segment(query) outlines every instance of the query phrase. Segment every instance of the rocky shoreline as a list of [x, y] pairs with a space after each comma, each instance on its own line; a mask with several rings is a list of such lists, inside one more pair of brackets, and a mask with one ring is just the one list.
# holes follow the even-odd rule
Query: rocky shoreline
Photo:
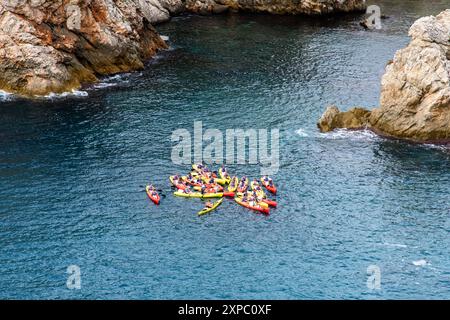
[[145, 61], [151, 58], [160, 50], [167, 48], [167, 44], [157, 33], [153, 25], [169, 20], [171, 16], [187, 11], [202, 14], [221, 13], [230, 10], [240, 10], [281, 14], [325, 14], [363, 10], [365, 6], [365, 0], [274, 0], [106, 0], [49, 0], [31, 1], [20, 0], [0, 3], [0, 90], [25, 97], [43, 96], [53, 93], [58, 94], [79, 89], [83, 84], [94, 83], [102, 76], [142, 69]]
[[407, 47], [398, 51], [393, 60], [389, 62], [381, 82], [381, 88], [380, 107], [370, 111], [362, 108], [354, 108], [342, 113], [336, 106], [329, 106], [318, 122], [319, 129], [324, 133], [339, 128], [356, 129], [369, 129], [382, 136], [405, 139], [416, 142], [422, 142], [442, 144], [450, 144], [450, 8], [435, 17], [431, 16], [420, 18], [412, 25], [409, 31], [409, 35], [412, 39]]

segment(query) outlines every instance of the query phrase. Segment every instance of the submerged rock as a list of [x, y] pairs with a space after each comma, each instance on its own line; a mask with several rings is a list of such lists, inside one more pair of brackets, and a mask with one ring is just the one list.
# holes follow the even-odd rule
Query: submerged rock
[[[412, 38], [410, 44], [405, 48], [397, 51], [393, 60], [387, 65], [386, 70], [381, 82], [381, 90], [380, 107], [365, 113], [364, 117], [360, 118], [360, 112], [356, 113], [350, 111], [343, 113], [336, 110], [327, 110], [320, 120], [318, 126], [322, 132], [330, 131], [336, 128], [354, 128], [354, 124], [361, 124], [361, 127], [367, 127], [382, 135], [422, 142], [429, 142], [446, 143], [450, 141], [450, 8], [436, 16], [425, 17], [416, 21], [410, 29], [409, 34]], [[344, 117], [346, 121], [341, 121]]]

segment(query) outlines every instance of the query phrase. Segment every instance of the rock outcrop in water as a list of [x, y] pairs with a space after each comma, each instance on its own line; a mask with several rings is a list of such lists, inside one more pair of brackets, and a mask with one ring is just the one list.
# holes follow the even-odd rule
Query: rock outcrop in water
[[202, 14], [221, 13], [229, 9], [284, 14], [321, 14], [364, 9], [365, 5], [363, 0], [256, 0], [252, 1], [242, 0], [35, 0], [11, 0], [0, 3], [0, 90], [27, 96], [44, 95], [51, 93], [60, 93], [77, 89], [84, 83], [95, 82], [99, 76], [134, 70], [142, 68], [145, 60], [153, 56], [158, 50], [166, 48], [166, 44], [151, 25], [169, 20], [171, 16], [186, 10]]
[[318, 126], [323, 133], [338, 128], [348, 128], [353, 129], [368, 128], [382, 135], [422, 142], [450, 143], [450, 8], [436, 16], [425, 17], [416, 21], [410, 29], [409, 34], [412, 38], [410, 44], [397, 52], [392, 62], [389, 63], [381, 82], [381, 90], [380, 107], [369, 112], [356, 108], [346, 112], [341, 112], [335, 107], [329, 107], [319, 121]]

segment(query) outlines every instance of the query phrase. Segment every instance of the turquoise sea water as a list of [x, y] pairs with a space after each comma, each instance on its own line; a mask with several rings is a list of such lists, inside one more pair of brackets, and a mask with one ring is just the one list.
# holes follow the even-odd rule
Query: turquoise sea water
[[[168, 299], [195, 298], [238, 299], [375, 299], [450, 298], [450, 151], [442, 147], [418, 145], [383, 139], [368, 132], [338, 132], [321, 135], [314, 126], [327, 104], [334, 103], [345, 109], [355, 105], [370, 107], [377, 105], [384, 66], [396, 51], [408, 44], [407, 27], [419, 16], [437, 13], [449, 5], [446, 1], [406, 2], [379, 1], [385, 14], [390, 16], [380, 31], [368, 32], [357, 26], [361, 16], [349, 15], [340, 20], [260, 15], [231, 15], [208, 17], [184, 16], [157, 27], [161, 33], [170, 37], [171, 48], [149, 63], [144, 71], [105, 79], [102, 84], [84, 89], [85, 94], [30, 102], [4, 97], [0, 104], [0, 297], [12, 299], [97, 299], [101, 298]], [[280, 132], [280, 170], [274, 177], [279, 189], [278, 206], [269, 217], [255, 214], [228, 200], [213, 214], [199, 218], [195, 213], [202, 208], [201, 201], [173, 198], [167, 178], [170, 174], [186, 172], [188, 166], [174, 165], [171, 160], [171, 133], [183, 127], [191, 131], [195, 120], [203, 122], [204, 129], [253, 128], [278, 128]], [[150, 203], [140, 186], [151, 181], [163, 189], [166, 196], [158, 208]], [[81, 268], [81, 290], [66, 289], [67, 267], [74, 264]], [[371, 264], [381, 268], [381, 290], [367, 288], [367, 269]], [[257, 177], [260, 167], [252, 165], [230, 165], [229, 171]]]

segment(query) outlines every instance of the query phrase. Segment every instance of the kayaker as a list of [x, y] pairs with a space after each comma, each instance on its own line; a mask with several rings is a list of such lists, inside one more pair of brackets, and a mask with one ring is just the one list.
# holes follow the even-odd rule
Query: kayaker
[[209, 201], [207, 201], [205, 205], [206, 208], [212, 208], [213, 207], [213, 203]]
[[186, 194], [188, 194], [192, 193], [191, 188], [190, 190], [190, 186], [188, 186], [182, 191]]

